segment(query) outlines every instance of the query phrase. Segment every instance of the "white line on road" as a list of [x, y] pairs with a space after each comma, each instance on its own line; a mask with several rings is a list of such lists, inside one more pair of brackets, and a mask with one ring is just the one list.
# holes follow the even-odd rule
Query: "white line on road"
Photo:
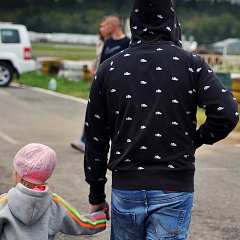
[[239, 147], [240, 149], [240, 144], [234, 144], [235, 147]]
[[[87, 104], [88, 102], [87, 100], [76, 97], [71, 96], [59, 93], [49, 90], [33, 87], [23, 85], [20, 87], [24, 88], [29, 89], [34, 91], [43, 93], [59, 97], [64, 98], [70, 100], [76, 101], [84, 104]], [[12, 86], [19, 87], [19, 84], [13, 83], [11, 83]]]
[[18, 142], [12, 138], [0, 131], [0, 137], [8, 142], [12, 144], [17, 144]]

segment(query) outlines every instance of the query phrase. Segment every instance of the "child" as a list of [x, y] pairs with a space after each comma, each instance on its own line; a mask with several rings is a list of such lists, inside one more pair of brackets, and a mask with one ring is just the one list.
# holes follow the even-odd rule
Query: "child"
[[59, 232], [71, 235], [91, 235], [103, 231], [106, 227], [106, 216], [104, 212], [100, 211], [92, 214], [85, 215], [81, 215], [66, 201], [56, 194], [51, 192], [46, 182], [51, 176], [55, 167], [57, 158], [56, 153], [50, 148], [44, 145], [40, 144], [31, 143], [19, 150], [14, 159], [13, 166], [13, 175], [14, 187], [7, 193], [0, 196], [0, 240], [39, 239], [55, 239], [55, 234]]

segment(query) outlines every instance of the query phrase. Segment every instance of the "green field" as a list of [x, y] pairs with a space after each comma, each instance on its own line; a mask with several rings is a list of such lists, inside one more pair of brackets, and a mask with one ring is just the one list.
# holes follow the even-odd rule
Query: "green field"
[[[79, 78], [79, 81], [70, 81], [66, 78], [58, 78], [56, 73], [54, 74], [46, 74], [35, 71], [34, 72], [30, 72], [22, 74], [19, 80], [15, 79], [14, 82], [20, 82], [21, 84], [46, 89], [48, 89], [48, 84], [51, 78], [55, 78], [57, 81], [57, 87], [56, 92], [57, 92], [77, 97], [81, 98], [86, 99], [88, 98], [89, 90], [89, 82]], [[75, 61], [84, 60], [93, 60], [95, 57], [95, 46], [76, 45], [70, 44], [61, 44], [39, 43], [32, 43], [32, 55], [34, 59], [45, 57], [52, 57], [63, 60], [77, 60]]]
[[48, 84], [51, 79], [51, 78], [55, 78], [57, 82], [57, 87], [56, 92], [62, 93], [68, 95], [85, 99], [87, 99], [89, 94], [89, 82], [84, 80], [76, 81], [70, 81], [66, 78], [58, 78], [56, 74], [47, 75], [45, 74], [40, 74], [36, 72], [28, 72], [30, 73], [26, 73], [22, 74], [19, 80], [15, 80], [16, 83], [20, 83], [24, 85], [41, 88], [46, 89], [48, 89]]
[[66, 60], [92, 60], [96, 57], [95, 56], [96, 51], [95, 46], [78, 45], [70, 44], [62, 44], [42, 43], [32, 43], [32, 54], [33, 58], [42, 57], [55, 57]]

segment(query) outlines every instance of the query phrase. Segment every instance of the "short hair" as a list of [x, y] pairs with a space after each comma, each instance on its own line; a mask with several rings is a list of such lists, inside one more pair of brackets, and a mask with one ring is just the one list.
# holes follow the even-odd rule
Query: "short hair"
[[108, 18], [107, 14], [106, 16], [102, 17], [99, 22], [99, 24], [100, 24]]
[[106, 18], [111, 18], [109, 19], [117, 20], [117, 24], [119, 27], [120, 28], [124, 27], [123, 26], [123, 19], [119, 14], [115, 13], [113, 14], [107, 15]]

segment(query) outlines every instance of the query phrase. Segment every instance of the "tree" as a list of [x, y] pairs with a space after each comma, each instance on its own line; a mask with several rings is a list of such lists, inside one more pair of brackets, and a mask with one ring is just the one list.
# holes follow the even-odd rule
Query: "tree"
[[[71, 33], [96, 34], [99, 20], [105, 15], [113, 13], [119, 13], [124, 19], [129, 17], [133, 2], [128, 0], [106, 0], [102, 1], [96, 0], [9, 0], [11, 1], [0, 0], [0, 21], [7, 21], [25, 24], [29, 30], [39, 32], [62, 32]], [[240, 0], [231, 0], [238, 2], [232, 5], [229, 0], [173, 0], [175, 5], [175, 9], [179, 18], [182, 28], [182, 32], [188, 36], [193, 35], [199, 43], [209, 43], [217, 40], [221, 40], [230, 37], [239, 38], [240, 5]]]

